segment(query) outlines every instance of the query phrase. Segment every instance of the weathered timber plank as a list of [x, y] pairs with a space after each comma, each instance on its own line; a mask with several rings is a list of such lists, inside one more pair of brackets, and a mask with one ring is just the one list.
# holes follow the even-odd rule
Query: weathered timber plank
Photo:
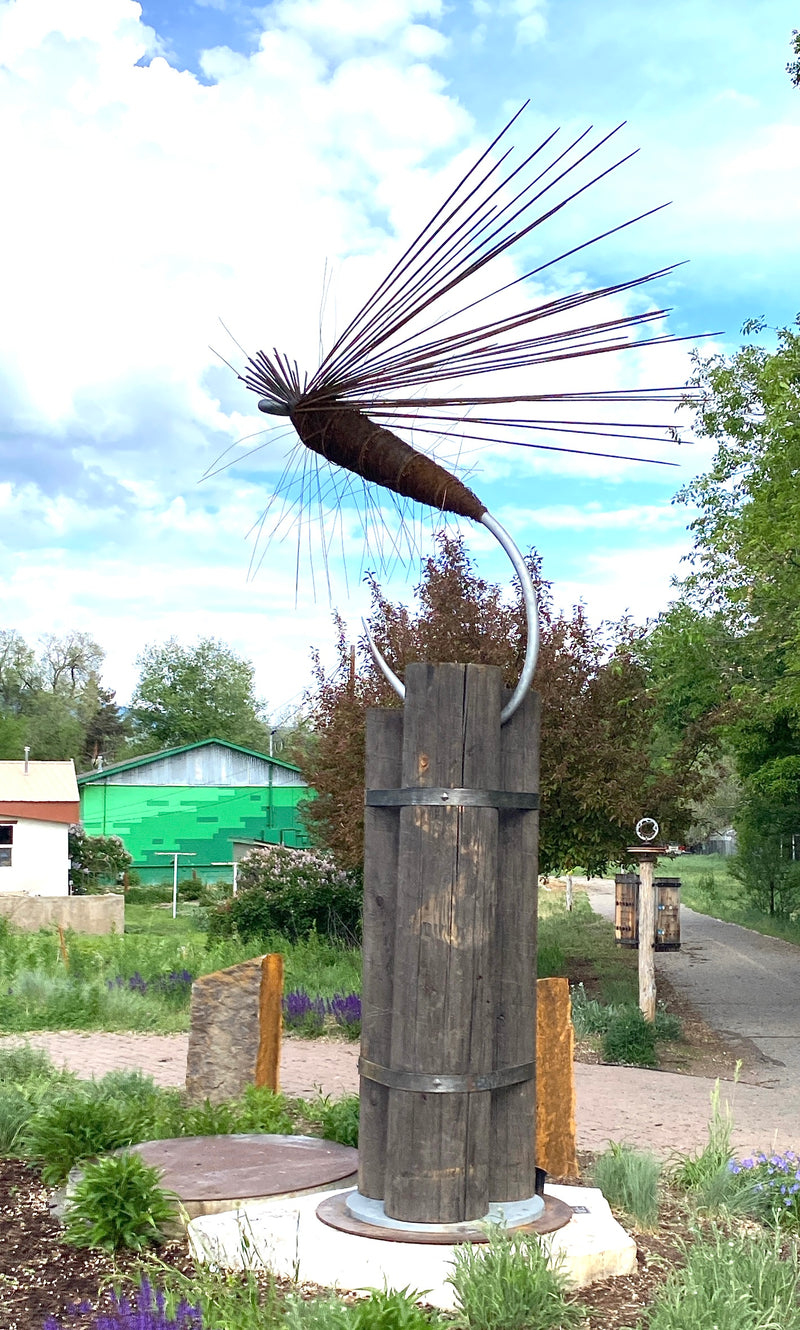
[[[499, 831], [497, 908], [495, 913], [491, 970], [494, 988], [494, 1067], [500, 1068], [525, 1064], [536, 1058], [536, 951], [538, 867], [538, 812], [501, 813]], [[535, 1149], [536, 1085], [533, 1079], [492, 1093], [490, 1176], [490, 1200], [495, 1201], [519, 1200], [535, 1194]], [[540, 712], [539, 695], [531, 693], [501, 732], [501, 789], [538, 792]]]
[[[365, 808], [365, 833], [361, 1056], [382, 1066], [390, 1065], [393, 994], [394, 950], [399, 824], [398, 810], [369, 807]], [[359, 1163], [359, 1192], [368, 1198], [383, 1200], [389, 1089], [362, 1079], [360, 1085]], [[398, 788], [401, 782], [403, 731], [403, 711], [370, 709], [366, 721], [366, 789]]]
[[[392, 1034], [392, 1067], [416, 1072], [458, 1074], [489, 1069], [491, 1057], [490, 940], [496, 881], [497, 811], [490, 808], [413, 807], [401, 809]], [[389, 1098], [385, 1208], [395, 1218], [419, 1222], [451, 1222], [480, 1217], [488, 1207], [490, 1093], [441, 1095], [391, 1091]], [[499, 747], [500, 675], [494, 667], [415, 664], [407, 669], [402, 785], [496, 788], [500, 776]]]

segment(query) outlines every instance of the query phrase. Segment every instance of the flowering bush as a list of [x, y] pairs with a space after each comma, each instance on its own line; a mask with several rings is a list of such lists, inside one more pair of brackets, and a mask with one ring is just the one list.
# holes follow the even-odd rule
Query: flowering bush
[[81, 824], [70, 826], [68, 835], [69, 871], [69, 886], [71, 894], [85, 894], [89, 888], [97, 886], [101, 881], [116, 883], [121, 881], [132, 862], [132, 856], [125, 848], [121, 839], [116, 836], [88, 836]]
[[779, 1226], [796, 1230], [800, 1229], [800, 1159], [795, 1152], [789, 1150], [782, 1154], [773, 1154], [768, 1156], [762, 1152], [741, 1160], [732, 1160], [729, 1165], [731, 1173], [738, 1176], [752, 1191], [755, 1207], [761, 1217]]
[[281, 846], [265, 846], [253, 849], [240, 861], [238, 873], [238, 894], [212, 912], [209, 919], [209, 931], [211, 939], [236, 934], [244, 940], [259, 940], [276, 931], [295, 941], [314, 932], [327, 937], [355, 941], [360, 936], [362, 897], [359, 875], [339, 869], [331, 856], [316, 851], [296, 850]]

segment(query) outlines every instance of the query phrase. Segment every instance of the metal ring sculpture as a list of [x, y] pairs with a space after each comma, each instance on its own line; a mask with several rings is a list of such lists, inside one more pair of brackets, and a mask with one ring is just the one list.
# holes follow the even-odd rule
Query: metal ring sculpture
[[[511, 698], [501, 713], [501, 724], [507, 723], [521, 704], [532, 683], [538, 657], [540, 635], [538, 609], [535, 588], [522, 554], [506, 531], [487, 510], [479, 520], [492, 532], [508, 555], [521, 582], [526, 615], [527, 633], [526, 652], [521, 675]], [[405, 697], [405, 686], [388, 664], [380, 652], [371, 634], [366, 619], [361, 619], [373, 658], [386, 679], [401, 699]]]

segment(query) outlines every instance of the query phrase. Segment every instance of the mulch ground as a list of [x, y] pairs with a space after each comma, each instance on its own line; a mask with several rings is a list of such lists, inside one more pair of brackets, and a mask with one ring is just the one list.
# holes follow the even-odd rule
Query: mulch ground
[[[42, 1330], [47, 1317], [54, 1317], [68, 1330], [94, 1330], [97, 1311], [109, 1308], [107, 1296], [102, 1291], [110, 1282], [123, 1280], [135, 1264], [133, 1258], [113, 1258], [105, 1253], [72, 1248], [63, 1242], [61, 1227], [49, 1210], [55, 1191], [43, 1186], [35, 1169], [17, 1160], [0, 1160], [0, 1330]], [[668, 1265], [679, 1259], [678, 1240], [683, 1230], [683, 1217], [677, 1202], [671, 1214], [669, 1205], [662, 1215], [658, 1234], [641, 1234], [633, 1230], [639, 1250], [637, 1272], [631, 1276], [603, 1281], [577, 1293], [576, 1297], [589, 1311], [584, 1330], [633, 1330], [663, 1279]], [[188, 1274], [194, 1268], [185, 1241], [175, 1242], [159, 1250], [159, 1258]], [[316, 1290], [305, 1288], [304, 1293], [311, 1296]], [[584, 1168], [589, 1162], [588, 1157], [580, 1162]]]

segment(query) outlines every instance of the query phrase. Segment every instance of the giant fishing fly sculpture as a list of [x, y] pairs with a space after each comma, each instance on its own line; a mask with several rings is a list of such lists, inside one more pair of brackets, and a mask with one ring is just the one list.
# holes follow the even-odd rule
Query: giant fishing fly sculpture
[[[502, 395], [431, 394], [431, 387], [511, 370], [527, 370], [533, 385], [542, 365], [679, 340], [667, 334], [636, 339], [635, 331], [665, 317], [668, 310], [657, 309], [571, 327], [569, 318], [581, 307], [666, 276], [677, 264], [613, 285], [561, 295], [488, 321], [466, 319], [477, 307], [661, 209], [656, 207], [556, 255], [508, 283], [450, 309], [440, 303], [635, 154], [631, 152], [576, 184], [576, 172], [587, 164], [591, 174], [597, 154], [623, 126], [593, 142], [589, 128], [559, 151], [553, 132], [513, 169], [507, 169], [513, 147], [491, 156], [526, 107], [522, 107], [476, 161], [334, 343], [310, 378], [280, 351], [253, 355], [240, 379], [259, 396], [259, 409], [270, 416], [287, 417], [306, 449], [335, 468], [342, 468], [400, 498], [470, 519], [487, 527], [507, 552], [522, 583], [528, 623], [527, 651], [522, 676], [501, 718], [508, 721], [531, 685], [539, 645], [535, 592], [524, 560], [505, 529], [494, 519], [477, 495], [446, 467], [397, 435], [392, 427], [469, 442], [496, 443], [636, 461], [655, 460], [531, 440], [530, 433], [659, 442], [675, 436], [670, 426], [579, 418], [549, 419], [540, 413], [547, 402], [580, 416], [588, 403], [668, 403], [683, 400], [686, 388], [573, 392], [515, 391]], [[376, 661], [401, 698], [405, 689], [369, 638]], [[535, 329], [546, 319], [551, 329]]]

